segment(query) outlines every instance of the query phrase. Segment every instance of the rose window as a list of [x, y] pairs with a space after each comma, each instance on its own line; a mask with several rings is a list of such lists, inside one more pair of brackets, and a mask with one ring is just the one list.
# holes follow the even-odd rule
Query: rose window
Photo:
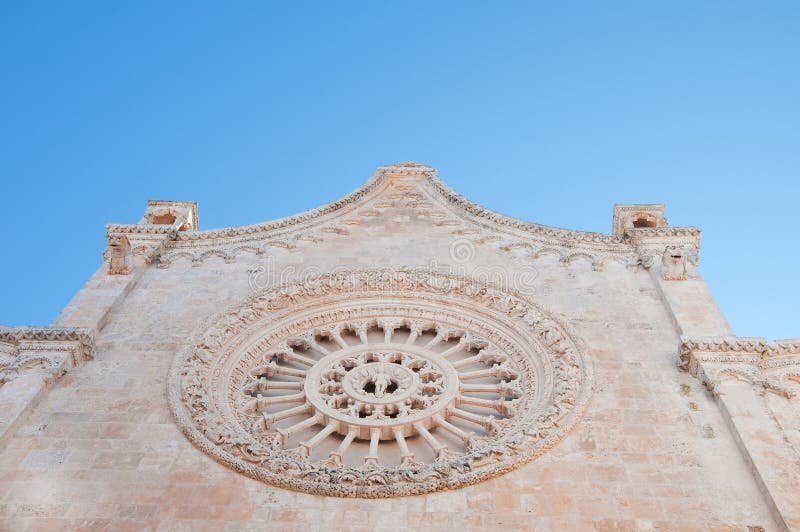
[[[248, 380], [242, 389], [241, 412], [255, 434], [271, 438], [275, 445], [295, 451], [308, 458], [322, 458], [321, 451], [336, 441], [336, 446], [324, 455], [323, 463], [340, 466], [346, 463], [362, 463], [375, 466], [387, 461], [408, 465], [462, 454], [494, 432], [513, 414], [515, 405], [522, 396], [521, 375], [509, 357], [485, 339], [441, 323], [378, 319], [370, 321], [345, 322], [291, 339], [268, 351], [248, 372]], [[368, 446], [353, 445], [360, 441], [368, 442]], [[305, 440], [295, 437], [306, 433]], [[414, 452], [421, 445], [428, 448]]]
[[246, 475], [278, 486], [326, 495], [376, 497], [416, 494], [462, 486], [496, 476], [535, 458], [558, 442], [574, 423], [588, 398], [590, 373], [583, 355], [567, 330], [547, 313], [515, 293], [454, 276], [402, 270], [367, 270], [339, 273], [267, 290], [208, 321], [177, 356], [169, 380], [170, 405], [183, 432], [203, 451]]

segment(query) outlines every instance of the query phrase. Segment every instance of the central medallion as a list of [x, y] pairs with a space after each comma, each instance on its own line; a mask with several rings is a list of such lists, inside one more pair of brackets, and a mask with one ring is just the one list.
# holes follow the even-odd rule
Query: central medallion
[[325, 357], [312, 367], [306, 377], [304, 385], [306, 396], [314, 411], [329, 421], [336, 422], [336, 431], [345, 436], [353, 431], [358, 439], [395, 439], [400, 435], [407, 437], [419, 433], [418, 423], [425, 429], [430, 428], [434, 416], [449, 417], [448, 409], [455, 408], [459, 390], [459, 376], [454, 367], [434, 351], [416, 346], [381, 343], [348, 347]]
[[[383, 362], [368, 364], [349, 374], [342, 385], [346, 387], [351, 397], [360, 396], [361, 400], [370, 403], [374, 400], [379, 401], [387, 396], [394, 396], [395, 392], [401, 394], [405, 391], [413, 389], [412, 384], [415, 375], [409, 371], [390, 366]], [[390, 412], [391, 410], [376, 409], [372, 413], [379, 417], [382, 413]], [[388, 397], [389, 400], [396, 401], [397, 397]], [[398, 407], [394, 408], [395, 414]]]

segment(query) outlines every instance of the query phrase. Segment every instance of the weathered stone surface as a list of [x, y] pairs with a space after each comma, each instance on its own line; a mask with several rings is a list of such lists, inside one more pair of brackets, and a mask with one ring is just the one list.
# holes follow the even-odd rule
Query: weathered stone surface
[[[49, 329], [0, 331], [1, 404], [0, 529], [271, 530], [401, 529], [696, 530], [798, 529], [798, 517], [798, 343], [734, 338], [697, 271], [700, 230], [668, 227], [661, 205], [617, 206], [613, 234], [582, 233], [518, 221], [484, 210], [448, 189], [428, 166], [407, 163], [384, 167], [364, 186], [342, 200], [298, 216], [252, 226], [199, 231], [196, 205], [182, 202], [150, 202], [140, 224], [109, 224], [106, 261]], [[21, 364], [31, 352], [48, 354], [51, 363]], [[277, 419], [299, 405], [296, 418]]]

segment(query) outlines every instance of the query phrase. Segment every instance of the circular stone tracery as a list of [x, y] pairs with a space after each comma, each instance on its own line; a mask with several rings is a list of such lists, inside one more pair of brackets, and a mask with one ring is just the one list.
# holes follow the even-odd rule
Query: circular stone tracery
[[431, 418], [435, 415], [447, 416], [447, 409], [455, 406], [459, 380], [455, 369], [431, 351], [388, 343], [351, 347], [324, 358], [310, 370], [304, 385], [306, 395], [315, 412], [330, 420], [338, 421], [336, 431], [345, 436], [351, 431], [356, 431], [356, 438], [372, 439], [372, 429], [379, 429], [377, 438], [382, 439], [396, 438], [395, 431], [399, 429], [405, 437], [417, 434], [414, 423], [422, 423], [425, 428], [431, 427]]
[[[361, 405], [356, 405], [358, 411], [350, 414], [355, 417], [374, 417], [380, 420], [384, 415], [407, 414], [402, 408], [406, 403], [402, 400], [417, 390], [419, 386], [419, 379], [409, 368], [392, 366], [384, 361], [366, 364], [345, 375], [339, 387], [350, 399], [350, 405], [355, 401], [360, 401]], [[333, 383], [324, 380], [323, 385]], [[388, 402], [388, 408], [380, 408]], [[364, 405], [372, 408], [360, 408]], [[389, 354], [378, 354], [385, 356]]]
[[513, 294], [457, 277], [409, 271], [368, 270], [328, 276], [264, 292], [218, 318], [177, 357], [170, 379], [170, 402], [179, 424], [190, 439], [217, 459], [246, 474], [280, 486], [329, 495], [376, 497], [413, 494], [460, 486], [497, 475], [531, 459], [554, 444], [571, 425], [587, 398], [589, 374], [582, 355], [562, 327], [539, 309]]
[[[351, 322], [340, 321], [282, 341], [273, 349], [266, 352], [248, 371], [249, 376], [242, 389], [242, 425], [251, 426], [256, 435], [268, 434], [276, 445], [289, 449], [294, 436], [311, 427], [320, 426], [319, 430], [298, 441], [293, 451], [306, 458], [313, 458], [316, 450], [335, 432], [344, 437], [322, 462], [342, 466], [347, 452], [349, 459], [375, 467], [392, 458], [400, 465], [418, 464], [415, 442], [405, 440], [419, 435], [429, 448], [421, 450], [432, 461], [465, 453], [501, 428], [504, 419], [511, 417], [522, 396], [521, 376], [508, 356], [490, 341], [439, 321], [383, 318]], [[394, 457], [380, 456], [379, 447], [383, 440], [394, 440], [398, 447]], [[434, 434], [440, 428], [456, 439], [448, 445]], [[359, 440], [370, 442], [361, 453], [352, 445]], [[289, 426], [280, 426], [279, 422], [291, 418], [295, 421]]]
[[[355, 356], [337, 357], [332, 368], [322, 374], [321, 378], [316, 379], [313, 372], [307, 379], [306, 389], [319, 385], [326, 404], [346, 413], [355, 421], [361, 418], [382, 419], [407, 416], [416, 409], [426, 406], [417, 404], [420, 400], [420, 376], [408, 364], [412, 357], [403, 357], [397, 352], [382, 352], [370, 350]], [[412, 403], [411, 395], [415, 396]]]

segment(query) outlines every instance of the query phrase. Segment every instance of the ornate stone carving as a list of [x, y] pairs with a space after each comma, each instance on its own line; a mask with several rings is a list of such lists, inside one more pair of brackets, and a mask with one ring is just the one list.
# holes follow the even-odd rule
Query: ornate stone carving
[[625, 233], [638, 254], [638, 265], [648, 269], [657, 264], [662, 264], [662, 275], [664, 279], [686, 279], [694, 276], [698, 262], [701, 232], [698, 228], [690, 227], [662, 227], [648, 228], [629, 228]]
[[[477, 231], [474, 242], [493, 234], [498, 242], [481, 241], [481, 245], [488, 245], [505, 252], [529, 247], [531, 261], [552, 251], [557, 253], [567, 265], [575, 258], [589, 254], [594, 270], [601, 270], [609, 260], [616, 260], [632, 266], [636, 264], [636, 255], [628, 235], [620, 234], [609, 235], [554, 228], [518, 220], [487, 210], [456, 193], [440, 180], [434, 168], [410, 162], [380, 167], [367, 183], [343, 199], [298, 215], [267, 223], [207, 231], [177, 231], [161, 256], [160, 266], [166, 267], [175, 260], [185, 257], [199, 264], [213, 251], [221, 253], [233, 260], [240, 254], [256, 249], [263, 253], [268, 246], [279, 244], [287, 248], [303, 245], [313, 245], [327, 240], [325, 232], [334, 236], [348, 234], [345, 226], [363, 224], [365, 220], [379, 216], [389, 210], [407, 213], [412, 209], [418, 217], [429, 219], [432, 227], [452, 227], [454, 231]], [[151, 224], [145, 219], [145, 224], [110, 225], [108, 231], [140, 236], [162, 233], [165, 226]], [[680, 228], [660, 228], [669, 230], [661, 236], [671, 238], [680, 233]]]
[[763, 389], [780, 393], [787, 396], [793, 396], [797, 393], [796, 378], [800, 376], [800, 339], [792, 340], [768, 341], [762, 338], [716, 337], [693, 338], [683, 337], [681, 347], [681, 367], [699, 379], [710, 389], [714, 389], [722, 377], [731, 376], [744, 380]]
[[129, 257], [131, 254], [131, 248], [129, 240], [125, 235], [115, 234], [109, 234], [107, 238], [107, 244], [108, 248], [107, 253], [108, 265], [108, 273], [114, 275], [123, 275], [129, 273]]
[[169, 380], [170, 405], [183, 432], [201, 449], [244, 474], [279, 486], [326, 495], [372, 497], [407, 495], [453, 488], [495, 476], [538, 456], [562, 438], [582, 411], [590, 390], [590, 370], [580, 348], [560, 323], [517, 294], [451, 275], [405, 269], [339, 272], [267, 290], [209, 321], [176, 358]]
[[521, 232], [520, 236], [537, 237], [541, 244], [562, 245], [566, 247], [575, 247], [588, 246], [594, 249], [609, 251], [627, 251], [624, 246], [625, 240], [623, 236], [561, 229], [532, 223], [508, 217], [484, 208], [467, 199], [450, 188], [439, 178], [434, 169], [430, 168], [427, 179], [433, 189], [439, 193], [449, 204], [462, 212], [468, 219], [472, 219], [480, 226], [490, 222], [497, 230], [508, 229]]
[[93, 343], [91, 334], [85, 329], [79, 328], [23, 327], [10, 328], [0, 326], [0, 386], [15, 379], [26, 372], [38, 371], [44, 374], [47, 380], [61, 376], [65, 371], [93, 357]]
[[[380, 167], [367, 183], [343, 199], [304, 213], [267, 223], [198, 232], [196, 223], [182, 226], [179, 232], [176, 227], [153, 224], [154, 216], [145, 216], [140, 224], [108, 226], [106, 231], [129, 235], [135, 254], [144, 254], [147, 264], [157, 258], [158, 267], [167, 268], [174, 262], [186, 258], [196, 267], [210, 257], [223, 257], [226, 262], [234, 262], [241, 255], [267, 253], [271, 247], [295, 250], [349, 234], [348, 226], [362, 224], [394, 210], [401, 216], [413, 215], [426, 220], [435, 228], [449, 228], [453, 236], [475, 235], [469, 239], [474, 245], [488, 247], [497, 252], [511, 254], [532, 262], [551, 254], [557, 255], [563, 265], [569, 265], [581, 258], [589, 260], [594, 271], [602, 271], [609, 262], [618, 262], [630, 268], [648, 267], [653, 256], [660, 257], [667, 245], [683, 246], [687, 251], [689, 277], [696, 264], [700, 230], [693, 228], [667, 228], [662, 205], [619, 205], [615, 207], [615, 232], [611, 235], [554, 228], [511, 218], [485, 209], [451, 190], [431, 167], [411, 162]], [[175, 202], [149, 202], [148, 209], [164, 209], [164, 205], [195, 205]], [[167, 232], [168, 239], [156, 237]]]
[[683, 280], [687, 279], [687, 258], [685, 252], [681, 247], [675, 246], [667, 246], [662, 255], [662, 276], [664, 280]]

